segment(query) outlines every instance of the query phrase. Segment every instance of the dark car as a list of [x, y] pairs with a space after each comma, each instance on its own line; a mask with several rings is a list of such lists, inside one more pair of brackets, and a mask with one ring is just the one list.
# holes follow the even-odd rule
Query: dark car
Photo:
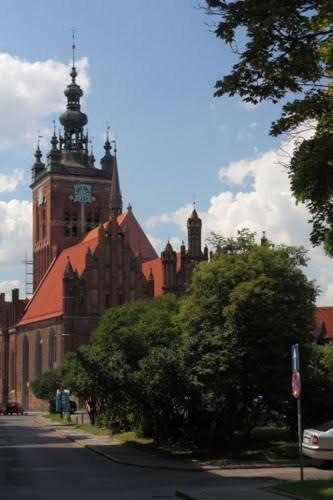
[[4, 404], [0, 403], [0, 416], [1, 414], [5, 415], [6, 413], [6, 406]]
[[7, 404], [6, 409], [6, 413], [9, 415], [17, 414], [18, 415], [23, 415], [23, 408], [21, 404], [17, 402], [11, 402]]

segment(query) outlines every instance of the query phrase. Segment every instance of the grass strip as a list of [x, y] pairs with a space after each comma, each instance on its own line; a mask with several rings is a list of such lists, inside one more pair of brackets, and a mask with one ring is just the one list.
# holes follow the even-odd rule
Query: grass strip
[[303, 497], [309, 500], [325, 500], [333, 498], [333, 480], [308, 480], [301, 482], [284, 482], [279, 484], [271, 489], [281, 493], [291, 494], [296, 496]]

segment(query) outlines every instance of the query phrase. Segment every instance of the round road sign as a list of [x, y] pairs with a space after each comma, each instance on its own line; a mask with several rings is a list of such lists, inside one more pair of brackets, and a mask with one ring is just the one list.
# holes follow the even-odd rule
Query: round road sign
[[300, 374], [298, 371], [294, 371], [292, 374], [292, 392], [293, 396], [297, 399], [300, 397], [301, 393], [301, 379]]

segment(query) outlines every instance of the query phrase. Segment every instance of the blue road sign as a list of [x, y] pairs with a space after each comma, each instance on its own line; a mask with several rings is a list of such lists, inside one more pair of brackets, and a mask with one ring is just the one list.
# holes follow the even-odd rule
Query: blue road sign
[[292, 368], [292, 371], [299, 371], [300, 367], [299, 350], [299, 344], [293, 344], [291, 347]]

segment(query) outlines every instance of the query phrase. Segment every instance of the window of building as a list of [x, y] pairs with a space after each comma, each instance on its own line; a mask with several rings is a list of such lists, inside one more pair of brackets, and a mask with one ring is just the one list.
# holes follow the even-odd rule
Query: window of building
[[51, 333], [50, 336], [49, 350], [50, 360], [50, 369], [55, 368], [56, 368], [57, 364], [57, 350], [56, 335], [55, 333]]
[[86, 232], [88, 232], [92, 229], [93, 225], [92, 220], [92, 215], [89, 211], [86, 218]]
[[42, 372], [42, 367], [43, 347], [43, 340], [40, 335], [37, 335], [36, 342], [36, 370], [35, 374], [37, 378]]
[[73, 212], [72, 217], [72, 236], [77, 236], [78, 232], [77, 221], [77, 216], [76, 212]]
[[101, 219], [99, 210], [96, 210], [94, 216], [94, 223], [96, 227], [99, 224]]
[[68, 212], [65, 212], [64, 217], [64, 236], [70, 236], [70, 216]]

